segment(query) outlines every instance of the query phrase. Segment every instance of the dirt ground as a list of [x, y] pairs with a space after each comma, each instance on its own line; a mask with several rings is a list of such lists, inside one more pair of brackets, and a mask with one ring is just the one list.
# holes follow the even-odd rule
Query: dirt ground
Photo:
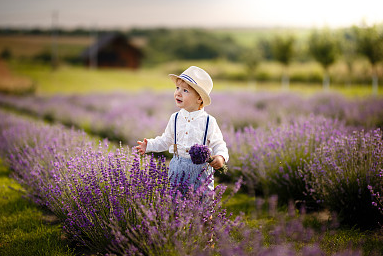
[[34, 92], [35, 90], [35, 86], [32, 81], [31, 79], [23, 77], [16, 76], [9, 68], [7, 64], [2, 60], [0, 60], [0, 93], [15, 94], [29, 94]]
[[10, 71], [6, 65], [1, 59], [0, 61], [0, 76], [1, 78], [5, 77], [9, 77], [11, 76], [11, 72]]

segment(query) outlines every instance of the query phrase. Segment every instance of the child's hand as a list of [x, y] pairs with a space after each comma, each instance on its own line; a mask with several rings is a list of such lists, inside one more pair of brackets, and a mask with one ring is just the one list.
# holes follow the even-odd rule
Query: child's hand
[[147, 140], [145, 137], [143, 143], [142, 141], [138, 141], [136, 142], [140, 145], [136, 146], [136, 148], [140, 154], [143, 154], [141, 155], [145, 154], [147, 146]]
[[220, 155], [214, 155], [213, 157], [212, 155], [213, 161], [209, 163], [211, 167], [212, 166], [215, 169], [219, 169], [224, 166], [225, 162], [224, 158]]

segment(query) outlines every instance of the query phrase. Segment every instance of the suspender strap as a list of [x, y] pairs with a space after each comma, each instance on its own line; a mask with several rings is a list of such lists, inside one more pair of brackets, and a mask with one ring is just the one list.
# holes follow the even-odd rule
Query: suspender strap
[[[206, 127], [204, 135], [203, 144], [204, 146], [206, 143], [207, 135], [209, 124], [209, 117], [210, 117], [208, 114], [207, 118]], [[174, 144], [177, 144], [176, 131], [176, 127], [177, 119], [179, 112], [177, 112], [175, 117], [174, 128]]]
[[177, 119], [179, 112], [177, 112], [175, 117], [174, 128], [174, 144], [177, 144], [176, 133], [176, 125]]
[[206, 127], [203, 141], [203, 145], [206, 145], [207, 134], [209, 123], [209, 114], [207, 117]]

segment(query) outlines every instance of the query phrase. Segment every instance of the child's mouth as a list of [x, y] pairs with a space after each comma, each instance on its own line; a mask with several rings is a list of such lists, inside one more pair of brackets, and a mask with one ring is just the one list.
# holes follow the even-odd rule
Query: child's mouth
[[178, 99], [176, 99], [177, 103], [182, 103], [182, 100]]

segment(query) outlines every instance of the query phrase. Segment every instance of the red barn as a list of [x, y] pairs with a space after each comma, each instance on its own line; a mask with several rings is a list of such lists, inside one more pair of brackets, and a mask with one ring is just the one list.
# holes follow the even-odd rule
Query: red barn
[[105, 34], [99, 37], [97, 41], [92, 45], [83, 51], [81, 58], [86, 66], [99, 67], [118, 67], [136, 69], [140, 67], [141, 61], [143, 54], [141, 50], [130, 41], [123, 35], [118, 33], [108, 33], [110, 34]]

